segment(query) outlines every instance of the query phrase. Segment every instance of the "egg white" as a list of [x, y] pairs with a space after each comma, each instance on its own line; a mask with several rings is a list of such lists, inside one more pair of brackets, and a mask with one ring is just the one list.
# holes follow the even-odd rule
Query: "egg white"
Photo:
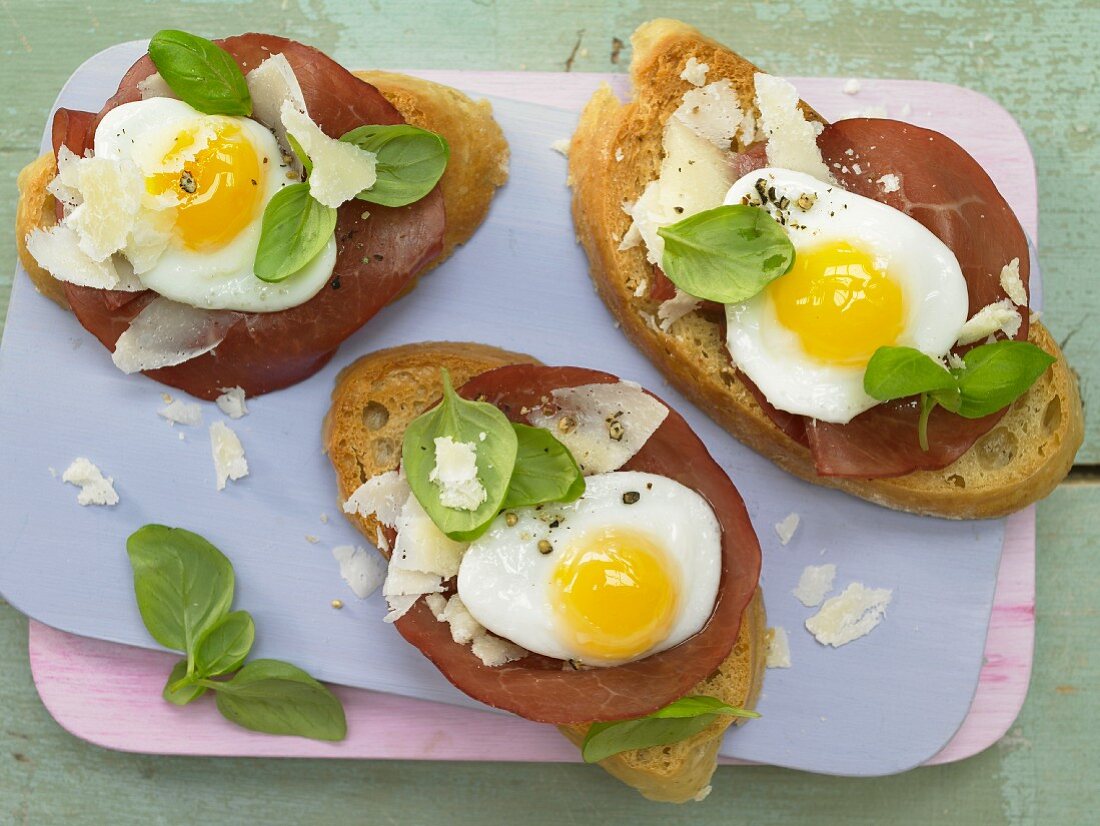
[[[907, 315], [896, 345], [912, 347], [935, 357], [942, 357], [954, 344], [968, 313], [968, 293], [965, 279], [953, 251], [923, 225], [896, 209], [801, 173], [778, 168], [764, 168], [747, 174], [732, 185], [725, 198], [725, 204], [740, 204], [745, 196], [756, 196], [755, 183], [765, 177], [777, 200], [785, 196], [792, 201], [787, 231], [797, 253], [830, 241], [845, 242], [874, 256], [878, 266], [887, 267], [902, 289]], [[802, 348], [798, 335], [780, 322], [765, 291], [744, 302], [726, 305], [727, 345], [735, 365], [751, 379], [775, 408], [827, 422], [844, 423], [880, 403], [863, 391], [864, 366], [831, 365], [812, 358]], [[812, 206], [804, 212], [793, 203], [806, 192], [816, 197]]]
[[261, 166], [263, 196], [255, 218], [225, 246], [213, 251], [190, 250], [174, 237], [154, 265], [139, 276], [144, 286], [168, 298], [197, 308], [234, 310], [250, 312], [275, 312], [303, 304], [323, 288], [332, 274], [336, 258], [336, 239], [331, 236], [323, 250], [301, 270], [279, 283], [266, 283], [255, 276], [253, 267], [260, 238], [263, 208], [281, 188], [298, 180], [290, 177], [274, 134], [257, 122], [247, 118], [203, 115], [181, 100], [160, 97], [128, 103], [107, 112], [97, 128], [93, 145], [96, 156], [132, 160], [147, 177], [167, 170], [162, 159], [182, 130], [210, 130], [218, 121], [231, 121], [238, 125], [260, 159], [268, 158]]
[[[630, 660], [594, 660], [571, 645], [554, 618], [553, 572], [574, 541], [600, 529], [619, 528], [646, 535], [664, 554], [669, 569], [675, 572], [679, 590], [675, 619], [666, 637], [633, 660], [671, 648], [699, 632], [713, 611], [721, 575], [721, 529], [712, 509], [700, 494], [667, 477], [634, 471], [618, 471], [586, 477], [586, 493], [573, 503], [516, 509], [517, 522], [509, 527], [505, 515], [498, 516], [486, 534], [471, 544], [461, 562], [458, 577], [458, 594], [475, 619], [493, 633], [534, 652], [560, 659], [573, 659], [595, 665], [616, 665]], [[638, 492], [641, 498], [631, 506], [623, 503], [623, 493]], [[547, 539], [555, 549], [548, 554], [539, 553], [538, 542]]]

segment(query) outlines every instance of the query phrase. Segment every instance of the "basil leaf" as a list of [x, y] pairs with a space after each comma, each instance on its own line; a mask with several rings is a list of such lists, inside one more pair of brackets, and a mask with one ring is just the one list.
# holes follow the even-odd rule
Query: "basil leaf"
[[863, 381], [864, 391], [873, 398], [883, 401], [892, 400], [937, 391], [948, 398], [958, 395], [956, 377], [937, 361], [919, 350], [908, 347], [880, 347], [873, 354], [867, 365]]
[[224, 616], [221, 621], [209, 628], [198, 640], [194, 654], [194, 672], [201, 677], [217, 676], [233, 671], [240, 667], [252, 647], [255, 637], [255, 627], [251, 615], [246, 611], [235, 611]]
[[647, 716], [631, 720], [603, 723], [592, 723], [581, 746], [583, 760], [589, 763], [597, 762], [624, 751], [674, 743], [688, 738], [704, 730], [720, 715], [744, 717], [759, 717], [758, 713], [726, 705], [716, 698], [701, 696], [686, 696]]
[[[443, 397], [439, 405], [412, 421], [406, 429], [402, 446], [402, 462], [411, 490], [436, 526], [450, 538], [461, 541], [469, 541], [482, 534], [502, 507], [516, 461], [518, 438], [512, 424], [502, 412], [491, 404], [462, 399], [453, 390], [448, 372], [442, 371]], [[473, 445], [476, 451], [477, 476], [488, 496], [475, 510], [465, 510], [444, 506], [440, 499], [440, 488], [428, 478], [435, 465], [435, 438], [449, 437], [455, 441]]]
[[257, 277], [266, 282], [280, 282], [302, 269], [324, 249], [336, 226], [337, 211], [316, 201], [310, 194], [308, 183], [295, 183], [282, 188], [268, 203], [263, 214], [260, 239], [255, 258], [254, 271]]
[[208, 690], [204, 686], [197, 684], [187, 674], [188, 661], [186, 658], [178, 661], [172, 670], [162, 692], [163, 699], [180, 706], [186, 705], [204, 694]]
[[248, 729], [272, 734], [293, 735], [328, 741], [342, 740], [346, 735], [346, 719], [341, 703], [330, 690], [302, 670], [288, 663], [269, 659], [249, 661], [230, 681], [209, 683], [217, 690], [216, 701], [218, 709], [228, 720]]
[[230, 54], [210, 40], [178, 30], [161, 30], [154, 35], [149, 44], [148, 53], [159, 73], [179, 98], [200, 112], [211, 115], [251, 116], [252, 104], [245, 78], [238, 64]]
[[449, 144], [441, 135], [407, 124], [392, 125], [364, 125], [348, 132], [339, 139], [375, 154], [377, 179], [374, 185], [356, 196], [361, 200], [391, 207], [405, 206], [421, 199], [433, 189], [443, 174], [449, 159]]
[[127, 540], [127, 551], [133, 570], [136, 600], [145, 626], [156, 641], [167, 648], [190, 653], [201, 634], [228, 613], [234, 590], [234, 572], [229, 560], [216, 548], [200, 536], [183, 529], [150, 524], [134, 532]]
[[585, 491], [585, 481], [575, 460], [569, 450], [546, 429], [513, 423], [518, 442], [516, 462], [502, 508], [515, 508], [551, 502], [570, 502], [579, 498]]
[[1009, 405], [1025, 392], [1057, 360], [1037, 346], [1025, 341], [1000, 341], [975, 347], [962, 357], [966, 366], [959, 376], [958, 383], [961, 395], [960, 415], [969, 418], [979, 418], [997, 411]]
[[794, 260], [794, 247], [784, 229], [761, 208], [744, 205], [725, 205], [695, 214], [677, 223], [657, 229], [665, 243], [661, 269], [676, 286], [695, 297], [727, 304], [743, 301], [757, 294], [769, 283], [789, 270]]

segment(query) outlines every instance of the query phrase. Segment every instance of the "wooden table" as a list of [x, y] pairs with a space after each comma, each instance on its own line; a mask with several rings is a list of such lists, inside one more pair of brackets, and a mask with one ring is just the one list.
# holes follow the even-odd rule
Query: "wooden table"
[[[1100, 403], [1100, 296], [1092, 273], [1100, 258], [1100, 230], [1094, 216], [1100, 159], [1097, 79], [1100, 75], [1100, 6], [1093, 0], [1008, 3], [917, 0], [906, 4], [867, 0], [739, 4], [593, 0], [554, 3], [439, 0], [314, 0], [309, 3], [189, 0], [166, 2], [0, 0], [0, 178], [9, 197], [0, 202], [0, 228], [13, 225], [15, 175], [36, 153], [45, 116], [61, 83], [82, 60], [107, 45], [175, 26], [211, 36], [257, 29], [283, 34], [317, 45], [349, 66], [606, 71], [626, 68], [629, 34], [638, 23], [658, 15], [678, 16], [697, 24], [776, 73], [924, 78], [968, 85], [1000, 101], [1019, 120], [1031, 140], [1039, 171], [1046, 321], [1080, 372], [1086, 405]], [[647, 803], [592, 769], [581, 766], [162, 758], [107, 752], [73, 738], [53, 723], [36, 696], [28, 669], [26, 619], [0, 601], [0, 822], [187, 822], [193, 818], [270, 822], [428, 822], [441, 811], [448, 823], [545, 822], [839, 823], [1094, 823], [1098, 798], [1094, 767], [1100, 764], [1100, 658], [1090, 654], [1100, 633], [1100, 585], [1094, 551], [1100, 536], [1100, 417], [1092, 417], [1074, 474], [1038, 511], [1037, 649], [1031, 692], [1017, 724], [1000, 744], [966, 762], [872, 780], [827, 778], [768, 768], [723, 768], [711, 798], [702, 806], [674, 809]], [[0, 231], [0, 317], [5, 313], [15, 257], [12, 235]]]

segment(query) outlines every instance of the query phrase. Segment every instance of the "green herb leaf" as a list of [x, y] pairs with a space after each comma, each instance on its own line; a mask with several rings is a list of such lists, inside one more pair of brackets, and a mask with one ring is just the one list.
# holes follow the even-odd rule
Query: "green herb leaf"
[[1000, 341], [975, 347], [963, 356], [966, 367], [959, 375], [958, 384], [961, 395], [959, 414], [969, 418], [979, 418], [997, 411], [1009, 405], [1025, 392], [1057, 360], [1037, 346], [1025, 341]]
[[230, 562], [218, 549], [201, 537], [184, 529], [149, 524], [134, 532], [127, 540], [127, 551], [133, 570], [136, 599], [145, 626], [156, 641], [167, 648], [190, 653], [203, 632], [222, 618], [229, 611], [234, 591], [234, 573]]
[[742, 205], [725, 205], [695, 214], [677, 223], [658, 229], [658, 233], [665, 241], [662, 270], [677, 287], [698, 298], [728, 304], [743, 301], [757, 294], [769, 283], [789, 270], [794, 260], [794, 248], [785, 230], [761, 208]]
[[716, 698], [700, 696], [687, 696], [649, 715], [632, 720], [604, 723], [592, 723], [582, 744], [582, 756], [586, 763], [594, 763], [624, 751], [678, 742], [705, 730], [720, 715], [743, 717], [759, 717], [758, 713], [726, 705]]
[[251, 615], [246, 611], [235, 611], [224, 616], [221, 621], [211, 627], [198, 639], [194, 655], [194, 672], [201, 677], [208, 677], [226, 674], [239, 668], [244, 661], [252, 647], [255, 637], [255, 627]]
[[340, 139], [375, 154], [377, 179], [374, 185], [357, 196], [361, 200], [391, 207], [403, 206], [420, 200], [434, 188], [445, 170], [449, 157], [449, 145], [441, 135], [407, 124], [392, 125], [367, 125], [356, 128], [343, 135]]
[[216, 689], [217, 708], [228, 720], [250, 730], [282, 735], [294, 735], [329, 741], [342, 740], [346, 735], [346, 719], [341, 703], [330, 690], [302, 670], [288, 663], [269, 659], [259, 659], [247, 663], [231, 680], [223, 682], [203, 681], [207, 686]]
[[[471, 541], [483, 533], [502, 506], [516, 462], [518, 439], [510, 421], [499, 409], [489, 403], [469, 401], [458, 396], [452, 388], [448, 371], [442, 371], [443, 398], [439, 405], [411, 422], [406, 429], [402, 447], [402, 462], [411, 490], [432, 521], [450, 538], [460, 541]], [[486, 500], [474, 511], [445, 507], [440, 500], [440, 488], [428, 478], [435, 465], [435, 438], [450, 437], [455, 441], [472, 444], [476, 450], [477, 475], [487, 494]]]
[[867, 364], [863, 382], [865, 392], [873, 398], [883, 401], [904, 398], [924, 393], [941, 392], [945, 397], [958, 396], [957, 381], [954, 375], [935, 359], [916, 349], [908, 347], [879, 347]]
[[282, 188], [268, 203], [263, 214], [260, 239], [254, 266], [255, 275], [265, 282], [280, 282], [302, 269], [324, 249], [336, 226], [337, 211], [316, 201], [310, 194], [308, 183], [295, 183]]
[[546, 429], [513, 423], [518, 442], [517, 455], [514, 468], [503, 505], [504, 509], [535, 505], [551, 502], [575, 502], [585, 491], [585, 480], [571, 452]]
[[238, 64], [230, 54], [210, 40], [178, 30], [161, 30], [154, 35], [149, 44], [148, 53], [159, 73], [179, 98], [200, 112], [211, 115], [251, 116], [252, 104], [245, 78]]
[[171, 671], [162, 693], [164, 699], [176, 705], [183, 706], [203, 695], [208, 690], [203, 686], [198, 684], [193, 678], [187, 675], [188, 662], [186, 658], [178, 661]]
[[285, 136], [290, 147], [300, 162], [307, 176], [312, 172], [313, 165], [311, 160], [298, 141], [288, 131]]

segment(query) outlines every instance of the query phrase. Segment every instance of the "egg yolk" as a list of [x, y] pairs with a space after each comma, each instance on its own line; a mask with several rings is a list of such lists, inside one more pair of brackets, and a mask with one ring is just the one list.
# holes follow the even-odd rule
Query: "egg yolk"
[[560, 630], [570, 646], [592, 661], [635, 659], [667, 637], [676, 615], [679, 591], [676, 576], [669, 570], [664, 553], [651, 539], [637, 532], [619, 529], [606, 529], [580, 538], [568, 548], [553, 573], [552, 588]]
[[[176, 228], [177, 235], [184, 246], [194, 251], [210, 251], [225, 246], [259, 215], [263, 194], [263, 171], [255, 149], [237, 124], [221, 123], [216, 127], [214, 135], [193, 160], [185, 163], [182, 172], [160, 173], [147, 179], [147, 190], [155, 196], [170, 191], [179, 198]], [[184, 131], [177, 136], [173, 148], [166, 154], [165, 161], [185, 150], [197, 140], [193, 131]]]
[[791, 270], [768, 285], [767, 292], [780, 323], [797, 335], [806, 354], [824, 363], [846, 366], [864, 366], [879, 347], [894, 345], [905, 326], [905, 303], [901, 287], [888, 271], [877, 266], [873, 256], [844, 242], [828, 244], [798, 252]]

